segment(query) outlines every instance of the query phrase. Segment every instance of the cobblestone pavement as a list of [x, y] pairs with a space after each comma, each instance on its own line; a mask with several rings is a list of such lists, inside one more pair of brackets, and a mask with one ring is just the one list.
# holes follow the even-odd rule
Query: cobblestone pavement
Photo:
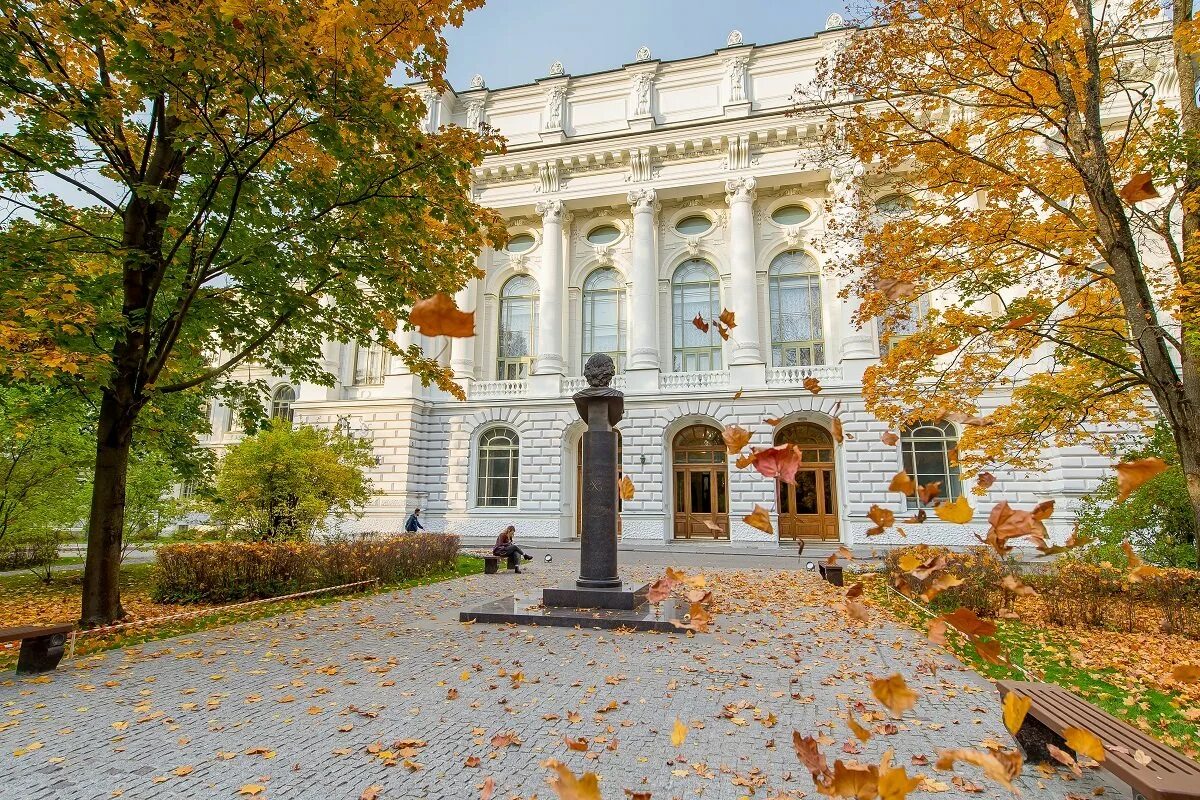
[[[828, 756], [877, 764], [885, 749], [895, 748], [897, 763], [940, 783], [926, 785], [943, 797], [1008, 795], [971, 768], [962, 772], [985, 790], [969, 796], [930, 766], [912, 766], [913, 756], [935, 761], [939, 747], [976, 746], [990, 738], [1008, 743], [995, 694], [980, 678], [939, 654], [919, 636], [882, 622], [850, 635], [840, 612], [827, 606], [796, 607], [768, 616], [753, 611], [721, 614], [716, 632], [695, 636], [458, 624], [458, 607], [482, 598], [556, 582], [570, 574], [569, 564], [538, 564], [525, 575], [475, 576], [419, 589], [339, 602], [320, 608], [75, 660], [47, 677], [0, 680], [0, 798], [237, 798], [240, 787], [263, 786], [257, 798], [358, 798], [367, 786], [379, 785], [379, 798], [479, 798], [486, 777], [494, 778], [497, 798], [552, 797], [541, 762], [550, 757], [599, 774], [605, 800], [623, 800], [627, 790], [651, 793], [653, 800], [798, 797], [816, 794], [790, 743], [792, 730], [821, 735]], [[881, 709], [870, 696], [867, 678], [899, 671], [922, 696], [893, 732], [856, 744], [844, 722], [845, 710], [858, 699], [857, 718]], [[1099, 777], [1074, 782], [1027, 766], [1019, 784], [1024, 798], [1090, 797]], [[752, 580], [815, 587], [814, 577], [761, 571]], [[669, 733], [677, 717], [691, 727], [682, 748], [672, 747]], [[568, 749], [563, 738], [588, 739], [587, 752]], [[644, 563], [627, 570], [646, 579], [659, 570]], [[732, 579], [709, 573], [718, 595]], [[521, 741], [508, 747], [494, 737], [507, 732]]]

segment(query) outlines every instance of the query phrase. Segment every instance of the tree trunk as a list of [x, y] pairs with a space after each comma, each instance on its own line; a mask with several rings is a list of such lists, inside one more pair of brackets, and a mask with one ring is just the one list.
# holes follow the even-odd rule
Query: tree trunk
[[119, 580], [124, 522], [127, 474], [136, 410], [118, 401], [113, 391], [105, 389], [99, 414], [95, 466], [83, 584], [81, 626], [90, 627], [110, 623], [123, 617], [124, 611], [120, 603]]

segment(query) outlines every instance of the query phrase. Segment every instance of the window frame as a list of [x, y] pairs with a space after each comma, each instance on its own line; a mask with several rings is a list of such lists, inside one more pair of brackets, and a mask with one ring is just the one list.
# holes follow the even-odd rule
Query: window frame
[[[791, 249], [780, 253], [773, 258], [768, 269], [768, 300], [770, 319], [770, 335], [772, 367], [803, 367], [822, 366], [826, 364], [828, 342], [824, 334], [824, 312], [823, 291], [819, 263], [812, 255], [803, 250]], [[783, 294], [784, 290], [804, 292], [809, 298], [809, 334], [816, 333], [820, 335], [807, 339], [783, 339]], [[782, 272], [784, 268], [804, 261], [811, 270]], [[790, 351], [795, 353], [795, 363], [787, 363], [786, 354]], [[805, 353], [808, 363], [802, 363]]]
[[355, 344], [353, 374], [353, 386], [379, 386], [383, 384], [390, 365], [389, 354], [381, 343], [373, 342], [367, 345]]
[[[929, 293], [924, 293], [908, 303], [908, 313], [903, 319], [894, 321], [880, 317], [876, 321], [878, 343], [881, 357], [887, 354], [894, 344], [912, 335], [918, 331], [932, 309], [932, 303]], [[889, 322], [893, 325], [892, 329], [888, 329]]]
[[[941, 481], [940, 491], [933, 504], [943, 500], [953, 501], [963, 494], [959, 466], [950, 462], [949, 451], [957, 448], [959, 436], [954, 426], [948, 422], [924, 421], [901, 428], [899, 443], [902, 467], [916, 484], [922, 486], [934, 481]], [[917, 452], [941, 456], [941, 473], [918, 470]], [[909, 510], [931, 509], [934, 504], [926, 505], [921, 502], [919, 496], [906, 496], [906, 505]], [[922, 430], [938, 431], [937, 435], [925, 436], [915, 436], [917, 432]], [[917, 450], [917, 442], [935, 445], [922, 451]]]
[[[539, 343], [538, 337], [540, 302], [540, 287], [533, 275], [517, 274], [507, 279], [501, 288], [498, 306], [496, 337], [496, 380], [524, 380], [532, 373], [533, 364], [537, 360]], [[512, 315], [511, 308], [519, 301], [529, 303], [530, 329], [526, 331], [528, 344], [525, 354], [520, 356], [504, 356], [505, 348], [504, 335], [506, 331], [506, 318]], [[532, 294], [506, 294], [518, 281], [525, 281], [532, 286]]]
[[[287, 383], [278, 386], [273, 390], [271, 400], [271, 419], [285, 419], [290, 424], [294, 423], [295, 404], [297, 397], [296, 389]], [[290, 399], [285, 400], [280, 397], [285, 391], [291, 394]]]
[[[702, 258], [687, 259], [675, 268], [671, 280], [672, 343], [672, 372], [702, 372], [723, 370], [723, 346], [713, 321], [721, 312], [721, 281], [719, 272], [711, 262]], [[709, 344], [705, 346], [685, 346], [688, 326], [692, 326], [695, 315], [684, 313], [685, 293], [688, 287], [696, 287], [709, 286], [708, 313], [700, 312], [711, 326], [708, 334], [699, 333], [708, 337]], [[680, 276], [686, 270], [692, 270], [702, 265], [707, 268], [712, 278], [702, 281], [693, 280], [681, 281]], [[708, 362], [707, 368], [693, 368], [706, 358]]]
[[[620, 272], [612, 267], [599, 267], [589, 272], [584, 281], [581, 293], [582, 327], [580, 348], [581, 352], [581, 371], [590, 356], [599, 353], [605, 353], [611, 357], [619, 373], [625, 370], [628, 345], [628, 300], [623, 278]], [[596, 348], [595, 331], [596, 301], [615, 295], [617, 338], [617, 350], [601, 350]], [[595, 288], [588, 285], [602, 275], [612, 274], [614, 284], [610, 287]]]
[[[520, 435], [513, 427], [503, 424], [490, 425], [480, 433], [473, 448], [475, 461], [474, 504], [477, 509], [514, 509], [519, 506], [520, 494]], [[505, 482], [507, 486], [507, 493], [492, 495], [489, 482], [497, 480]], [[508, 475], [500, 475], [493, 471], [493, 466], [506, 462], [508, 469]], [[506, 436], [508, 442], [503, 445], [492, 445], [492, 439]]]

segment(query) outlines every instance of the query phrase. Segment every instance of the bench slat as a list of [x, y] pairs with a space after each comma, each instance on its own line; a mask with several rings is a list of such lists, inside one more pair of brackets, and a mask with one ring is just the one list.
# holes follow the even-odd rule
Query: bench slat
[[[1105, 745], [1106, 757], [1100, 766], [1136, 789], [1153, 797], [1183, 800], [1200, 797], [1200, 765], [1128, 724], [1059, 686], [1031, 682], [997, 681], [996, 685], [1003, 696], [1012, 690], [1032, 701], [1029, 714], [1059, 734], [1067, 727], [1079, 727], [1097, 735]], [[1151, 757], [1151, 764], [1143, 766], [1133, 758], [1133, 752], [1139, 749]], [[1116, 744], [1126, 749], [1128, 754], [1111, 748]]]
[[8, 642], [53, 635], [57, 633], [67, 633], [75, 628], [74, 623], [56, 623], [56, 624], [25, 626], [4, 629], [0, 629], [0, 642]]

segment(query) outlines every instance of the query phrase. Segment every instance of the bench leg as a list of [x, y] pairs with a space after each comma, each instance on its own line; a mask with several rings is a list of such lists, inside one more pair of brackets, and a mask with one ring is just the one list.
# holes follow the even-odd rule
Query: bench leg
[[485, 558], [485, 566], [484, 573], [489, 575], [498, 573], [498, 558]]
[[1062, 749], [1066, 749], [1066, 744], [1062, 737], [1036, 719], [1031, 716], [1026, 716], [1021, 727], [1014, 737], [1024, 750], [1027, 761], [1037, 763], [1049, 763], [1055, 761], [1047, 748], [1048, 743]]
[[19, 653], [16, 669], [17, 674], [34, 674], [51, 671], [56, 668], [63, 657], [67, 638], [66, 634], [59, 633], [54, 635], [27, 639], [23, 640]]

